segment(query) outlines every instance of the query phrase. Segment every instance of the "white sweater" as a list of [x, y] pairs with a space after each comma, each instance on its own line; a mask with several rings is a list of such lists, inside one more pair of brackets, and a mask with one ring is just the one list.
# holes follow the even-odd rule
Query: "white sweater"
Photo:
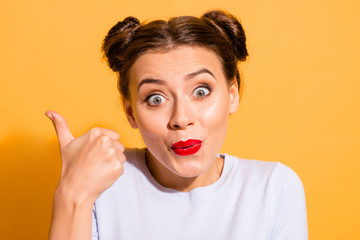
[[208, 186], [194, 189], [189, 192], [181, 192], [161, 186], [152, 176], [147, 168], [144, 157], [144, 149], [126, 149], [127, 161], [124, 166], [124, 174], [107, 190], [98, 198], [94, 205], [93, 222], [93, 239], [108, 240], [185, 240], [189, 239], [204, 240], [236, 239], [251, 240], [279, 239], [300, 240], [308, 239], [306, 207], [303, 186], [298, 176], [291, 169], [280, 163], [241, 159], [225, 154], [218, 155], [225, 159], [222, 175], [216, 182]]

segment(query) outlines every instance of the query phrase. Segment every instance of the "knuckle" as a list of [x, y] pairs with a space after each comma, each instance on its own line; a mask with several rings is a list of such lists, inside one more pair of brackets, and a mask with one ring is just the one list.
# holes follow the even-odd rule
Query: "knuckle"
[[117, 146], [118, 149], [122, 152], [124, 152], [125, 148], [123, 144], [119, 142], [116, 142]]
[[98, 137], [98, 141], [101, 145], [105, 146], [110, 144], [111, 142], [111, 138], [109, 136], [105, 135]]
[[107, 150], [107, 154], [108, 156], [112, 156], [116, 155], [116, 149], [113, 147], [109, 147]]
[[126, 156], [123, 154], [121, 154], [119, 158], [121, 163], [122, 163], [122, 164], [126, 162]]
[[123, 173], [124, 169], [123, 164], [121, 162], [117, 161], [114, 163], [114, 165], [113, 169], [116, 175], [120, 174], [121, 175]]
[[120, 148], [122, 152], [125, 150], [125, 146], [121, 143], [120, 144]]
[[96, 137], [100, 135], [101, 133], [101, 129], [99, 127], [96, 127], [92, 128], [89, 132], [91, 137]]
[[112, 132], [114, 136], [114, 137], [118, 139], [120, 137], [119, 133], [118, 133], [114, 131], [112, 131]]

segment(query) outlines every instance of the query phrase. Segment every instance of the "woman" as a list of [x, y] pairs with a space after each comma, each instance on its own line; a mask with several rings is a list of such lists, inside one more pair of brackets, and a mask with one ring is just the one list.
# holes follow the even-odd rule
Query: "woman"
[[76, 139], [72, 136], [63, 117], [54, 111], [48, 111], [47, 115], [53, 122], [58, 136], [63, 164], [61, 178], [54, 197], [54, 208], [50, 239], [90, 239], [92, 234], [92, 239], [307, 239], [306, 211], [303, 188], [300, 180], [292, 170], [279, 163], [240, 159], [226, 154], [219, 154], [227, 129], [229, 115], [238, 109], [240, 79], [237, 67], [238, 61], [244, 61], [248, 55], [243, 28], [235, 16], [219, 11], [211, 11], [198, 18], [188, 16], [173, 18], [168, 21], [158, 21], [142, 24], [134, 17], [129, 17], [115, 25], [107, 34], [102, 48], [111, 69], [117, 73], [119, 78], [119, 88], [127, 118], [132, 128], [138, 128], [146, 145], [146, 149], [124, 149], [116, 132], [106, 129], [95, 128]]

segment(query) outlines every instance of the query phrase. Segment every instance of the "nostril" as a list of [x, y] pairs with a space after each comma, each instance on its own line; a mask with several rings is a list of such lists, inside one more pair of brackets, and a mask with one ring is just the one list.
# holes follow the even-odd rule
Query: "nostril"
[[169, 126], [170, 128], [179, 130], [180, 129], [184, 129], [194, 124], [192, 117], [192, 112], [188, 109], [182, 105], [177, 105], [173, 110], [171, 118], [169, 122]]

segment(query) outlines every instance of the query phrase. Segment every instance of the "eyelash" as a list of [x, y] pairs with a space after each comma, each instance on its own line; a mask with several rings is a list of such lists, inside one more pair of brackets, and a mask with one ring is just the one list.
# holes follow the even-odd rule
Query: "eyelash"
[[152, 93], [146, 97], [144, 101], [145, 102], [150, 106], [152, 107], [156, 107], [158, 105], [153, 105], [149, 104], [149, 100], [151, 97], [159, 95], [160, 96], [163, 98], [165, 98], [162, 94], [158, 93]]
[[[208, 90], [209, 92], [208, 94], [202, 97], [199, 98], [204, 98], [211, 94], [212, 89], [211, 88], [211, 87], [206, 84], [202, 84], [198, 86], [194, 89], [193, 93], [198, 89], [200, 88], [204, 88]], [[153, 107], [157, 107], [159, 105], [155, 105], [149, 104], [149, 99], [154, 96], [158, 95], [164, 98], [165, 98], [162, 94], [158, 93], [154, 92], [156, 93], [152, 93], [145, 98], [144, 102], [147, 102], [149, 106]]]
[[205, 84], [200, 84], [202, 85], [197, 86], [193, 92], [194, 92], [198, 89], [201, 88], [205, 88], [210, 92], [208, 94], [203, 97], [201, 98], [203, 98], [210, 95], [212, 91], [211, 87], [209, 85]]

